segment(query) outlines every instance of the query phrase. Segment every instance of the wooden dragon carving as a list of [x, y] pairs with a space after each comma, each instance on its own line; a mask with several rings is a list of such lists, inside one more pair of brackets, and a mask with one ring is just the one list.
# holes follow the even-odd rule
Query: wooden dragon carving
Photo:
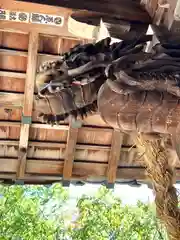
[[180, 149], [179, 147], [180, 137], [180, 47], [176, 44], [160, 43], [156, 45], [151, 53], [145, 53], [144, 48], [150, 37], [146, 35], [129, 41], [123, 41], [110, 46], [109, 38], [95, 44], [91, 44], [77, 47], [71, 50], [69, 56], [65, 55], [64, 59], [60, 62], [46, 64], [47, 69], [43, 69], [38, 75], [37, 80], [37, 84], [39, 99], [36, 109], [41, 109], [42, 121], [50, 123], [56, 123], [70, 116], [75, 118], [81, 114], [82, 118], [85, 114], [92, 110], [98, 111], [104, 121], [111, 126], [127, 133], [138, 132], [156, 136], [163, 135], [171, 135], [173, 144], [180, 159]]
[[110, 45], [111, 38], [107, 38], [95, 44], [78, 45], [69, 52], [64, 54], [59, 61], [51, 62], [47, 62], [41, 65], [37, 75], [36, 84], [38, 95], [38, 99], [36, 103], [35, 109], [40, 113], [41, 121], [48, 123], [57, 124], [61, 121], [69, 117], [72, 118], [82, 117], [82, 118], [93, 111], [97, 111], [97, 95], [101, 86], [107, 79], [105, 72], [106, 67], [113, 61], [124, 55], [132, 53], [140, 53], [147, 41], [151, 39], [152, 35], [146, 35], [141, 37], [143, 38], [124, 41]]
[[132, 56], [126, 56], [125, 58], [121, 58], [113, 64], [109, 66], [106, 72], [108, 79], [101, 87], [98, 93], [98, 109], [100, 114], [104, 121], [114, 128], [120, 129], [125, 132], [137, 132], [156, 135], [166, 135], [170, 134], [172, 137], [172, 142], [179, 157], [180, 155], [180, 150], [179, 146], [180, 140], [180, 52], [176, 45], [174, 49], [166, 45], [157, 44], [154, 48], [154, 52], [150, 55], [148, 53], [148, 59], [140, 61], [126, 68], [122, 69], [121, 66], [126, 64]]

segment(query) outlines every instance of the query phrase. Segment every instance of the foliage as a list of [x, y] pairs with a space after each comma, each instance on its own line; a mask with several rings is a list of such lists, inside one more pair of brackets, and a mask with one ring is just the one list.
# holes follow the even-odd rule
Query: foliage
[[20, 186], [16, 185], [12, 186], [0, 186], [0, 240], [46, 240], [123, 240], [155, 240], [166, 239], [164, 229], [161, 228], [150, 205], [144, 204], [139, 202], [137, 206], [123, 206], [120, 200], [113, 196], [112, 192], [103, 187], [99, 189], [95, 196], [82, 196], [77, 202], [78, 215], [75, 221], [72, 221], [72, 217], [75, 216], [75, 211], [68, 213], [67, 209], [69, 197], [68, 192], [62, 188], [60, 184], [55, 184], [49, 187], [45, 186]]
[[[1, 195], [0, 202], [0, 240], [18, 240], [22, 239], [35, 240], [33, 239], [39, 240], [46, 239], [50, 240], [54, 240], [54, 237], [57, 231], [57, 226], [54, 221], [45, 214], [45, 210], [48, 203], [53, 198], [60, 201], [61, 205], [56, 204], [55, 209], [56, 211], [58, 206], [60, 210], [62, 203], [66, 200], [67, 196], [61, 187], [57, 185], [53, 185], [53, 187], [49, 188], [38, 186], [25, 187], [16, 185], [7, 187], [1, 186], [0, 191]], [[58, 229], [63, 228], [59, 224], [63, 224], [62, 219], [58, 221]]]
[[142, 240], [140, 239], [147, 240], [153, 239], [156, 240], [165, 239], [165, 232], [161, 229], [160, 231], [160, 225], [157, 221], [150, 206], [142, 203], [138, 201], [138, 206], [122, 206], [121, 201], [117, 198], [113, 197], [113, 194], [105, 188], [101, 188], [96, 197], [92, 197], [84, 196], [78, 201], [78, 206], [80, 213], [80, 215], [76, 223], [76, 229], [72, 228], [71, 235], [72, 239], [81, 240], [85, 239], [94, 240]]

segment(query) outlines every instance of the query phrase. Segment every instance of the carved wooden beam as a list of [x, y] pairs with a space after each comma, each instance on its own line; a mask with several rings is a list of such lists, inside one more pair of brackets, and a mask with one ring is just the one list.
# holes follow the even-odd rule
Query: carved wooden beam
[[61, 7], [69, 8], [79, 10], [86, 10], [103, 14], [108, 14], [108, 15], [117, 17], [121, 19], [132, 21], [150, 22], [150, 18], [147, 12], [141, 7], [139, 3], [131, 0], [98, 0], [100, 1], [94, 0], [85, 0], [87, 1], [81, 0], [76, 1], [72, 0], [47, 0], [43, 1], [39, 0], [23, 0], [23, 2], [40, 3], [38, 4], [51, 5]]

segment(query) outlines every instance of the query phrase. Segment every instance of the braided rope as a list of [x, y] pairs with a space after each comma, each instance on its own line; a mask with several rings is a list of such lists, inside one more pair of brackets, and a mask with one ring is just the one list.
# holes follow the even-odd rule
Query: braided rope
[[148, 141], [143, 139], [141, 135], [137, 139], [137, 145], [139, 152], [144, 153], [144, 159], [147, 171], [148, 176], [152, 182], [155, 194], [155, 198], [157, 217], [164, 223], [168, 233], [170, 240], [180, 240], [180, 211], [178, 207], [178, 198], [175, 187], [173, 186], [175, 169], [168, 160], [168, 155], [167, 157], [166, 149], [162, 141], [163, 140], [158, 140]]

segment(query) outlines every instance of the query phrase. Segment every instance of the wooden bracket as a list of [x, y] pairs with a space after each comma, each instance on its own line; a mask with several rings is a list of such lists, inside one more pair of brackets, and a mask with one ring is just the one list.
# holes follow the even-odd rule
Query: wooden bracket
[[65, 187], [69, 187], [70, 185], [70, 181], [68, 180], [63, 180], [62, 182], [62, 186]]
[[105, 184], [106, 188], [110, 189], [114, 189], [114, 185], [116, 184], [112, 183], [105, 182]]
[[24, 185], [24, 181], [22, 180], [15, 180], [14, 183], [14, 185]]
[[22, 116], [21, 121], [23, 124], [31, 124], [32, 122], [32, 117], [30, 116]]

